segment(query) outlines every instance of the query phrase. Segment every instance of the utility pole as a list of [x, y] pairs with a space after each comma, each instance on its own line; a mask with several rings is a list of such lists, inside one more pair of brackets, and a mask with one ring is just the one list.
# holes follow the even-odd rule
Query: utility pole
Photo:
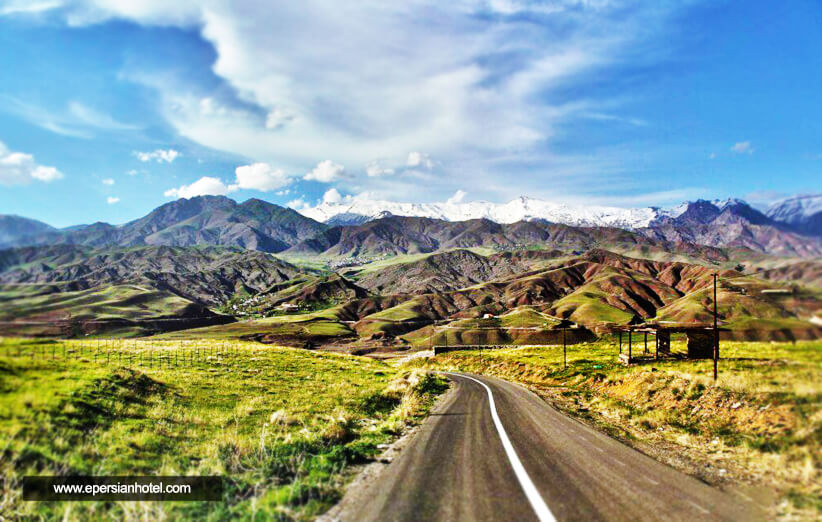
[[563, 365], [564, 369], [567, 369], [567, 359], [566, 338], [566, 329], [563, 328], [562, 332], [563, 344]]
[[716, 271], [713, 275], [713, 279], [714, 287], [713, 285], [714, 317], [714, 339], [713, 362], [713, 376], [715, 382], [718, 377], [719, 340], [718, 323], [717, 285], [717, 275]]

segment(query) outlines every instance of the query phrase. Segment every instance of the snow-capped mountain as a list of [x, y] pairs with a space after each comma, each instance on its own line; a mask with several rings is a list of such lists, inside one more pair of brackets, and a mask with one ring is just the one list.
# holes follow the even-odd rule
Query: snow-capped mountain
[[822, 194], [816, 194], [814, 195], [799, 195], [784, 199], [776, 202], [769, 207], [766, 212], [767, 216], [776, 221], [788, 224], [803, 232], [816, 235], [822, 235]]
[[622, 228], [631, 230], [645, 227], [661, 217], [676, 217], [686, 210], [687, 204], [671, 209], [661, 209], [656, 207], [624, 208], [589, 205], [572, 205], [524, 197], [520, 197], [506, 203], [498, 204], [484, 201], [466, 202], [452, 202], [419, 204], [357, 199], [336, 203], [323, 203], [315, 207], [299, 210], [302, 214], [315, 220], [334, 225], [355, 225], [390, 215], [433, 218], [448, 221], [463, 221], [473, 219], [486, 219], [503, 224], [521, 221], [541, 220], [574, 226], [602, 226]]

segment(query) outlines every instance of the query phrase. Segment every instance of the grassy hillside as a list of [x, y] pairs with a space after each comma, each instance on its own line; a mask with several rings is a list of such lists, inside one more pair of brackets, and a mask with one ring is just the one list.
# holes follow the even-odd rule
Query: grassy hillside
[[50, 285], [53, 292], [91, 289], [115, 285], [130, 284], [173, 293], [191, 301], [214, 307], [219, 306], [237, 293], [263, 291], [275, 284], [300, 276], [305, 276], [307, 272], [265, 253], [248, 250], [195, 246], [187, 247], [145, 246], [96, 250], [80, 247], [55, 246], [0, 251], [0, 283]]
[[[309, 310], [313, 307], [336, 305], [322, 319], [342, 324], [336, 325], [338, 335], [353, 329], [360, 338], [387, 338], [400, 336], [414, 344], [432, 333], [412, 333], [428, 327], [434, 321], [457, 321], [491, 314], [497, 316], [520, 310], [505, 327], [544, 327], [546, 322], [541, 314], [574, 322], [592, 330], [603, 331], [611, 325], [646, 320], [701, 322], [711, 319], [711, 292], [713, 269], [706, 266], [627, 257], [603, 250], [595, 250], [573, 257], [558, 256], [556, 252], [523, 251], [495, 254], [485, 258], [463, 250], [431, 255], [356, 276], [356, 282], [340, 276], [302, 277], [272, 286], [267, 292], [242, 298], [239, 309], [276, 311], [276, 303], [290, 302]], [[819, 328], [808, 321], [822, 309], [819, 292], [760, 279], [735, 270], [721, 270], [720, 313], [726, 326], [733, 329], [737, 338], [764, 339], [807, 339], [818, 335]], [[454, 333], [456, 341], [469, 337], [478, 342], [540, 342], [537, 337], [501, 332], [497, 335], [469, 333], [464, 327], [466, 335]], [[216, 329], [235, 335], [272, 333], [286, 335], [294, 330], [273, 331], [269, 323], [253, 323]], [[376, 295], [395, 290], [413, 290], [417, 284], [430, 291], [424, 293]], [[366, 293], [360, 285], [370, 287], [374, 293]], [[522, 313], [529, 306], [532, 313]]]
[[336, 318], [339, 307], [312, 313], [281, 316], [258, 319], [251, 319], [229, 324], [212, 326], [162, 334], [152, 339], [165, 340], [210, 339], [215, 340], [225, 339], [232, 340], [240, 339], [260, 341], [302, 347], [312, 347], [319, 343], [335, 338], [349, 338], [357, 335], [350, 327]]
[[[738, 277], [730, 279], [721, 279], [717, 294], [718, 314], [725, 327], [737, 331], [760, 332], [765, 336], [770, 332], [782, 330], [791, 330], [801, 337], [801, 332], [807, 332], [807, 337], [816, 337], [815, 328], [808, 320], [822, 308], [822, 303], [818, 291], [793, 288], [783, 283], [775, 283], [764, 281], [754, 277]], [[713, 288], [709, 287], [689, 293], [658, 310], [657, 318], [664, 321], [687, 322], [708, 322], [712, 320], [713, 306]]]
[[[430, 404], [434, 394], [444, 390], [441, 381], [430, 376], [397, 372], [394, 368], [368, 359], [241, 343], [206, 342], [178, 344], [154, 342], [104, 343], [95, 356], [95, 344], [68, 343], [67, 360], [59, 345], [7, 340], [0, 345], [0, 445], [4, 448], [0, 466], [4, 480], [1, 501], [5, 515], [15, 518], [106, 520], [117, 519], [308, 519], [330, 507], [338, 498], [349, 465], [370, 460], [410, 422], [415, 422]], [[72, 473], [90, 475], [216, 474], [227, 478], [223, 502], [120, 502], [29, 503], [20, 501], [19, 479], [26, 474], [48, 475]], [[195, 362], [179, 363], [196, 355]], [[115, 352], [105, 360], [100, 353]], [[145, 364], [150, 355], [154, 365]]]
[[205, 308], [167, 292], [151, 290], [134, 285], [119, 285], [74, 292], [66, 292], [42, 295], [26, 296], [24, 289], [22, 297], [16, 289], [0, 290], [0, 301], [4, 305], [0, 309], [0, 320], [5, 321], [17, 319], [42, 320], [71, 318], [78, 319], [105, 319], [122, 318], [138, 320], [164, 316], [182, 316]]
[[[215, 248], [141, 247], [103, 251], [74, 247], [11, 250], [0, 256], [0, 280], [16, 280], [18, 285], [0, 291], [0, 301], [7, 305], [7, 318], [67, 316], [141, 320], [163, 314], [192, 316], [209, 314], [204, 309], [184, 308], [186, 300], [250, 322], [192, 332], [191, 337], [228, 335], [233, 338], [253, 338], [296, 346], [314, 346], [327, 340], [356, 335], [364, 338], [400, 336], [438, 321], [500, 315], [524, 306], [601, 331], [612, 325], [638, 320], [704, 321], [710, 319], [709, 291], [716, 266], [626, 257], [600, 248], [570, 256], [558, 250], [519, 250], [482, 255], [467, 249], [387, 258], [369, 267], [344, 269], [345, 275], [299, 268], [264, 253]], [[745, 338], [764, 339], [773, 334], [779, 339], [810, 338], [820, 332], [808, 321], [822, 311], [819, 291], [749, 275], [744, 268], [721, 270], [720, 310], [726, 325]], [[313, 324], [296, 327], [256, 319], [293, 313], [286, 305], [302, 313], [331, 309], [330, 315], [307, 317]], [[118, 301], [107, 295], [125, 288], [143, 288], [146, 295], [128, 295]], [[519, 317], [519, 327], [543, 326], [541, 318], [532, 314]], [[462, 240], [476, 229], [454, 229]], [[606, 238], [624, 238], [622, 233], [599, 231]], [[518, 235], [535, 232], [528, 226], [516, 229]], [[560, 227], [562, 234], [573, 232]], [[480, 228], [492, 225], [475, 223]]]

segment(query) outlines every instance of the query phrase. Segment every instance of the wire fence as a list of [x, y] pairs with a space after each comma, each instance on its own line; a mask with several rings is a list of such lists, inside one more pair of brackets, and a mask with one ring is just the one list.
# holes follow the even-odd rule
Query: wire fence
[[71, 362], [93, 364], [162, 369], [166, 368], [230, 366], [242, 358], [247, 361], [250, 348], [238, 342], [220, 341], [144, 341], [113, 339], [77, 340], [48, 340], [38, 341], [24, 340], [18, 341], [2, 339], [0, 343], [0, 356], [57, 364]]

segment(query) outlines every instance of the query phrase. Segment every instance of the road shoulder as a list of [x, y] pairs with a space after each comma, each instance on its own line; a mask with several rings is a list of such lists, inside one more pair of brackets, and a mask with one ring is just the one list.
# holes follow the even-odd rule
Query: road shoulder
[[411, 427], [383, 451], [377, 459], [367, 464], [352, 468], [351, 472], [354, 476], [345, 488], [342, 499], [332, 508], [317, 518], [317, 522], [334, 522], [348, 519], [346, 514], [358, 507], [369, 497], [369, 491], [377, 482], [390, 465], [415, 438], [427, 423], [431, 421], [431, 416], [444, 411], [456, 400], [456, 386], [452, 383], [447, 391], [438, 397], [423, 422]]

